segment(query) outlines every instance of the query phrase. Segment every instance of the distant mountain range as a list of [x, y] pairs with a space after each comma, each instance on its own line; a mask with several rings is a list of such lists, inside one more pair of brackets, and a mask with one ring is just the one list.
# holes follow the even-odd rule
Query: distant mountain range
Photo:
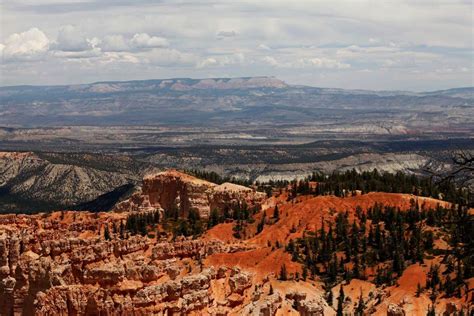
[[84, 125], [102, 126], [115, 125], [181, 125], [214, 126], [248, 124], [308, 124], [317, 123], [360, 124], [368, 121], [377, 122], [386, 122], [392, 125], [402, 124], [406, 129], [430, 127], [445, 127], [448, 119], [451, 127], [462, 128], [471, 125], [474, 114], [474, 88], [470, 87], [420, 93], [399, 91], [375, 91], [332, 89], [289, 85], [278, 79], [270, 77], [247, 77], [249, 78], [174, 79], [113, 82], [99, 82], [90, 84], [51, 86], [18, 86], [0, 87], [0, 125], [18, 127]]

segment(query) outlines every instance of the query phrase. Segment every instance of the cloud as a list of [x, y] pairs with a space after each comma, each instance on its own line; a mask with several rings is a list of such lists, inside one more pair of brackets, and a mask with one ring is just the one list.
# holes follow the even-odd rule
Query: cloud
[[140, 33], [134, 35], [130, 42], [133, 47], [138, 48], [159, 48], [168, 47], [169, 43], [167, 39], [162, 37], [151, 36], [146, 33]]
[[372, 46], [365, 47], [354, 45], [337, 49], [334, 54], [338, 59], [342, 59], [350, 61], [354, 63], [363, 64], [374, 67], [395, 68], [406, 68], [413, 72], [413, 68], [420, 67], [430, 64], [433, 64], [440, 61], [440, 55], [436, 53], [428, 51], [420, 51], [415, 48], [416, 47], [401, 45], [391, 42], [386, 45]]
[[209, 67], [216, 66], [220, 63], [214, 58], [210, 57], [203, 60], [198, 63], [197, 68], [204, 68]]
[[102, 52], [99, 48], [93, 48], [89, 50], [79, 51], [61, 51], [63, 50], [52, 51], [51, 55], [54, 57], [60, 58], [75, 59], [88, 58], [97, 57], [101, 56]]
[[271, 66], [274, 66], [275, 67], [279, 65], [279, 64], [275, 58], [271, 56], [266, 56], [262, 58], [263, 62]]
[[333, 70], [347, 69], [352, 68], [350, 64], [333, 59], [322, 57], [303, 58], [299, 58], [295, 60], [285, 61], [280, 61], [275, 58], [271, 56], [266, 56], [262, 58], [262, 62], [273, 67], [285, 68], [292, 69], [309, 69], [313, 68], [324, 69], [335, 69]]
[[230, 31], [219, 31], [217, 34], [218, 37], [234, 37], [238, 34], [234, 31], [232, 30]]
[[122, 35], [118, 34], [110, 35], [105, 36], [101, 42], [100, 46], [103, 51], [113, 52], [128, 51], [135, 51], [146, 50], [156, 48], [166, 48], [170, 45], [167, 39], [162, 37], [152, 36], [146, 33], [137, 33], [131, 38], [126, 38]]
[[[0, 35], [0, 48], [5, 66], [0, 66], [2, 74], [0, 84], [6, 82], [10, 84], [41, 83], [48, 77], [49, 82], [61, 83], [67, 80], [82, 81], [100, 75], [104, 79], [113, 79], [177, 76], [195, 77], [213, 74], [233, 76], [272, 75], [300, 84], [339, 85], [361, 88], [404, 89], [433, 85], [429, 90], [451, 86], [472, 85], [471, 71], [455, 73], [461, 68], [472, 70], [472, 2], [463, 0], [441, 1], [374, 1], [323, 0], [315, 2], [308, 0], [294, 0], [290, 8], [284, 0], [263, 0], [259, 2], [243, 0], [217, 2], [210, 0], [188, 1], [151, 0], [5, 0], [2, 4], [2, 31]], [[37, 31], [30, 39], [25, 35], [33, 25]], [[419, 77], [403, 77], [404, 73], [417, 73]], [[16, 36], [22, 36], [21, 40], [10, 39]], [[25, 61], [42, 61], [38, 63], [25, 63]], [[43, 74], [35, 77], [31, 73]], [[424, 74], [427, 80], [420, 80]]]
[[103, 38], [103, 39], [100, 44], [100, 46], [103, 51], [114, 52], [127, 51], [129, 48], [129, 44], [127, 40], [121, 35], [108, 35]]
[[76, 27], [72, 25], [67, 25], [60, 28], [56, 42], [54, 45], [54, 49], [66, 52], [78, 52], [85, 51], [89, 50], [93, 48], [92, 44], [80, 30]]
[[199, 62], [196, 66], [196, 68], [219, 67], [234, 65], [242, 65], [245, 61], [245, 55], [242, 53], [236, 53], [231, 55], [219, 56], [209, 57]]
[[143, 59], [144, 61], [155, 65], [164, 67], [179, 66], [191, 66], [195, 64], [197, 59], [193, 54], [185, 53], [175, 49], [163, 48], [156, 48], [149, 51], [138, 54], [136, 56]]
[[124, 52], [107, 52], [102, 55], [102, 56], [99, 61], [101, 64], [122, 63], [138, 64], [141, 63], [141, 59], [138, 57], [132, 54]]
[[33, 28], [21, 33], [15, 33], [10, 35], [1, 46], [1, 50], [3, 59], [8, 61], [11, 60], [29, 60], [36, 59], [44, 55], [49, 50], [50, 41], [46, 35], [42, 31], [37, 28]]
[[262, 43], [260, 44], [259, 44], [257, 48], [260, 50], [264, 50], [269, 51], [272, 49], [270, 47]]
[[351, 65], [334, 59], [326, 58], [304, 58], [297, 60], [294, 64], [294, 66], [298, 68], [311, 67], [322, 69], [346, 69], [351, 68]]

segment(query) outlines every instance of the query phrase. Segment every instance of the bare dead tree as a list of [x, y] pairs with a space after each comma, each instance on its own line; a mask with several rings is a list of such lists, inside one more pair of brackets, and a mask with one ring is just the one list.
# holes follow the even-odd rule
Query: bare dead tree
[[455, 184], [457, 188], [466, 193], [467, 199], [466, 204], [472, 207], [474, 196], [474, 152], [461, 149], [452, 152], [451, 159], [451, 168], [443, 171], [435, 170], [430, 166], [431, 162], [430, 161], [424, 169], [431, 177], [435, 185], [442, 186], [446, 184], [453, 183]]
[[451, 159], [452, 160], [453, 170], [451, 170], [445, 178], [445, 181], [455, 181], [462, 185], [469, 185], [471, 180], [472, 182], [474, 178], [474, 155], [471, 151], [459, 150], [454, 152]]

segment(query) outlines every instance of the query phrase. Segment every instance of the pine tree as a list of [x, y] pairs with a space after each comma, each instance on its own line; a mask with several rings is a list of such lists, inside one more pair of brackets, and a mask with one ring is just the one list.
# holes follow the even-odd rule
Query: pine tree
[[331, 289], [330, 289], [327, 297], [327, 301], [330, 306], [332, 306], [333, 302], [333, 293]]
[[354, 260], [354, 264], [353, 268], [352, 273], [353, 278], [359, 279], [360, 277], [360, 272], [359, 259], [358, 255], [355, 255]]
[[417, 286], [416, 297], [420, 297], [420, 296], [423, 291], [423, 290], [420, 283], [418, 283]]
[[274, 209], [273, 216], [273, 217], [277, 222], [279, 219], [280, 215], [278, 207], [278, 205], [276, 205]]
[[365, 308], [365, 305], [362, 294], [362, 290], [360, 295], [358, 303], [355, 311], [355, 315], [358, 316], [363, 316]]
[[306, 281], [308, 274], [308, 270], [306, 265], [303, 266], [302, 277], [304, 281]]
[[263, 230], [265, 223], [266, 217], [266, 213], [264, 210], [263, 213], [262, 218], [257, 227], [257, 234], [259, 234], [262, 230], [263, 232]]
[[345, 298], [345, 294], [344, 293], [342, 284], [341, 284], [339, 293], [337, 309], [337, 316], [343, 316], [343, 311], [344, 307], [343, 306]]
[[213, 209], [211, 212], [210, 217], [209, 215], [208, 227], [211, 228], [215, 226], [220, 223], [219, 218], [219, 214], [217, 209]]
[[104, 239], [106, 240], [110, 240], [111, 238], [108, 225], [106, 225], [104, 231]]
[[147, 227], [145, 219], [142, 216], [139, 220], [138, 225], [138, 229], [139, 233], [143, 236], [146, 236], [147, 234]]
[[286, 281], [287, 279], [287, 269], [285, 264], [284, 263], [281, 267], [279, 276], [279, 280]]
[[444, 289], [448, 297], [452, 295], [454, 293], [456, 286], [454, 282], [448, 274], [445, 281], [444, 285]]
[[436, 313], [434, 305], [432, 304], [427, 313], [427, 316], [436, 316]]
[[122, 221], [120, 222], [119, 231], [119, 237], [120, 239], [124, 239], [125, 235], [124, 236], [125, 231], [125, 227]]

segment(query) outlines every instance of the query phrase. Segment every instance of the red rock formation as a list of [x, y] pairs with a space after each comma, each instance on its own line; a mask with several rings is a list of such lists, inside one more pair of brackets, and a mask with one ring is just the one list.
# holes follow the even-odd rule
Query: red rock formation
[[208, 218], [210, 213], [213, 209], [222, 210], [227, 207], [246, 204], [250, 208], [259, 208], [265, 198], [265, 194], [243, 186], [227, 183], [219, 185], [173, 170], [144, 176], [142, 189], [127, 200], [120, 203], [115, 207], [115, 211], [133, 211], [155, 209], [161, 209], [170, 210], [176, 207], [181, 216], [186, 216], [190, 210], [197, 210], [202, 218]]
[[[217, 239], [224, 230], [217, 226], [202, 237], [193, 239], [168, 235], [158, 238], [138, 235], [121, 237], [119, 233], [110, 228], [110, 240], [104, 237], [104, 226], [115, 227], [127, 217], [127, 213], [56, 212], [49, 214], [25, 215], [0, 215], [0, 315], [133, 315], [168, 314], [253, 315], [336, 315], [335, 307], [340, 284], [333, 287], [333, 303], [328, 304], [322, 282], [317, 278], [308, 281], [298, 280], [279, 281], [275, 278], [282, 264], [286, 265], [290, 278], [301, 270], [301, 264], [291, 260], [290, 254], [274, 246], [277, 239], [283, 244], [289, 238], [301, 235], [308, 226], [313, 230], [319, 227], [321, 216], [330, 221], [335, 215], [330, 209], [337, 206], [349, 211], [351, 217], [356, 204], [366, 208], [376, 202], [403, 207], [409, 204], [410, 196], [378, 193], [346, 198], [325, 197], [313, 198], [302, 198], [297, 202], [287, 201], [283, 196], [279, 201], [280, 217], [278, 221], [270, 220], [275, 200], [265, 201], [268, 221], [261, 232], [255, 236], [254, 229], [262, 213], [256, 214], [256, 222], [248, 223], [249, 239]], [[344, 285], [345, 297], [344, 310], [352, 314], [361, 292], [369, 315], [425, 315], [431, 302], [426, 292], [416, 298], [417, 282], [425, 284], [430, 263], [441, 263], [441, 255], [420, 263], [408, 265], [394, 286], [378, 287], [370, 280], [354, 279]], [[195, 189], [194, 178], [173, 173], [177, 176], [151, 178], [141, 201], [150, 201], [148, 207], [156, 207], [173, 199], [174, 194], [188, 201], [183, 211], [205, 206], [208, 211], [212, 206], [245, 201], [256, 201], [253, 190], [227, 184], [206, 186], [204, 203], [195, 201], [204, 195], [187, 192]], [[466, 306], [466, 297], [459, 298], [440, 298], [436, 307], [439, 313], [457, 311]], [[218, 224], [231, 232], [234, 223]], [[158, 188], [163, 181], [175, 189]], [[467, 282], [471, 292], [474, 282]], [[435, 206], [438, 201], [426, 200]]]

